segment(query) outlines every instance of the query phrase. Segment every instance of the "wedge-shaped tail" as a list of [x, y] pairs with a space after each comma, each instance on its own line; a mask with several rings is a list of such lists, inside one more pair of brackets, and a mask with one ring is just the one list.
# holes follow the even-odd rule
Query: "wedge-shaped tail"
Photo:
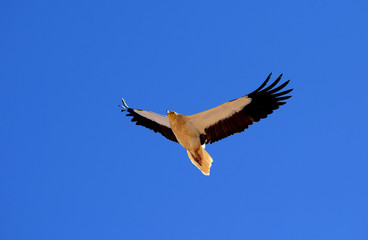
[[201, 158], [197, 160], [199, 161], [196, 161], [191, 153], [187, 150], [187, 153], [189, 158], [194, 165], [205, 175], [210, 175], [210, 170], [213, 160], [211, 156], [209, 155], [207, 151], [206, 151], [201, 147], [200, 147], [197, 153], [200, 157]]

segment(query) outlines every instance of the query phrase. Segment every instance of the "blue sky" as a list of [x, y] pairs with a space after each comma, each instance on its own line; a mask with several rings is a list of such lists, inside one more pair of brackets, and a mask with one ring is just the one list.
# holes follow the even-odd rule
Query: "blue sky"
[[[0, 235], [2, 239], [289, 239], [368, 239], [367, 144], [367, 88], [368, 22], [366, 1], [64, 1], [2, 1], [0, 5], [0, 105], [2, 112], [0, 120], [1, 145], [0, 192]], [[249, 129], [206, 148], [214, 160], [210, 178], [203, 176], [189, 161], [185, 149], [155, 133], [131, 123], [117, 106], [123, 96], [130, 106], [162, 113], [169, 109], [184, 114], [194, 114], [251, 92], [261, 84], [271, 71], [275, 79], [281, 72], [294, 90], [289, 102], [266, 119], [253, 125]]]

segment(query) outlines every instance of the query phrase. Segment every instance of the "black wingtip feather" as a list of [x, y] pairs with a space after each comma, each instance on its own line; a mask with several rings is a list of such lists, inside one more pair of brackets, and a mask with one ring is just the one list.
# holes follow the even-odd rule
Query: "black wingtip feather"
[[276, 86], [281, 79], [283, 74], [279, 74], [281, 75], [269, 86], [262, 91], [267, 91], [271, 90], [274, 86]]
[[272, 74], [272, 72], [271, 72], [266, 79], [259, 88], [258, 88], [253, 92], [257, 92], [260, 91], [265, 85], [266, 87], [266, 85], [270, 79]]
[[271, 96], [276, 97], [277, 97], [288, 94], [289, 93], [294, 89], [290, 89], [288, 90], [284, 90], [286, 91], [276, 93]]
[[291, 96], [285, 96], [283, 97], [274, 98], [278, 101], [280, 101], [285, 100], [291, 98]]
[[279, 91], [285, 87], [286, 85], [287, 87], [287, 84], [291, 81], [289, 80], [279, 86], [269, 91], [267, 91], [271, 94], [275, 93]]

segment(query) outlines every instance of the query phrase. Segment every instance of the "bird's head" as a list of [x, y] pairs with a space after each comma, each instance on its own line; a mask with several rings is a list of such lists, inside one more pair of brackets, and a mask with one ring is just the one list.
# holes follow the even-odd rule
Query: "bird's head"
[[168, 111], [170, 110], [166, 111], [168, 116], [170, 120], [174, 120], [176, 117], [176, 112], [172, 111]]

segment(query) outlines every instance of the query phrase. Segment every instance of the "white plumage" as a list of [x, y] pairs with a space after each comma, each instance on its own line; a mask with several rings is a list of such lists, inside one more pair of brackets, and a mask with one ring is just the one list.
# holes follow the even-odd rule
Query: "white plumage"
[[294, 89], [291, 89], [280, 92], [289, 82], [289, 80], [277, 87], [276, 86], [281, 79], [282, 74], [271, 84], [265, 88], [271, 76], [271, 73], [261, 86], [256, 90], [251, 93], [237, 99], [227, 102], [216, 107], [193, 115], [185, 115], [179, 114], [173, 111], [167, 111], [168, 117], [148, 111], [129, 108], [124, 99], [122, 99], [123, 105], [119, 105], [123, 108], [122, 111], [128, 111], [127, 116], [133, 116], [131, 121], [160, 133], [168, 139], [181, 144], [187, 151], [188, 156], [193, 164], [201, 170], [203, 174], [209, 175], [213, 159], [204, 149], [205, 143], [213, 143], [236, 133], [244, 131], [250, 125], [266, 117], [286, 102], [282, 102], [292, 96], [285, 96]]

